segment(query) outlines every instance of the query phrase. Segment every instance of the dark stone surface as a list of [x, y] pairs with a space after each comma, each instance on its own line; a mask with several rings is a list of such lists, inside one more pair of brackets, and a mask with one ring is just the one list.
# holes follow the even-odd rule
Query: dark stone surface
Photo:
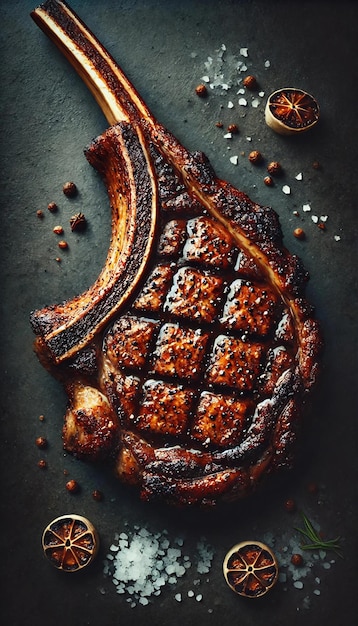
[[[323, 327], [326, 343], [320, 384], [311, 401], [295, 470], [269, 481], [253, 498], [214, 512], [177, 511], [141, 503], [134, 494], [121, 487], [107, 470], [82, 463], [63, 454], [60, 434], [65, 404], [63, 389], [41, 367], [33, 353], [30, 310], [78, 294], [95, 280], [105, 260], [110, 232], [108, 201], [100, 179], [84, 159], [83, 148], [107, 127], [105, 119], [80, 79], [28, 16], [34, 5], [28, 0], [0, 3], [2, 174], [0, 248], [2, 275], [1, 306], [1, 340], [2, 604], [4, 625], [70, 626], [130, 624], [165, 626], [204, 624], [274, 626], [355, 623], [357, 559], [357, 198], [356, 81], [358, 67], [356, 2], [204, 1], [73, 1], [74, 8], [120, 64], [158, 119], [190, 149], [204, 150], [218, 174], [246, 192], [256, 201], [273, 206], [279, 215], [287, 247], [302, 258], [311, 277], [308, 293]], [[112, 581], [104, 576], [102, 562], [115, 536], [126, 526], [147, 524], [152, 533], [167, 529], [170, 537], [185, 534], [185, 549], [194, 559], [196, 541], [204, 535], [216, 551], [209, 575], [198, 576], [193, 566], [175, 586], [168, 587], [146, 607], [131, 608], [124, 597], [116, 594]], [[343, 560], [332, 553], [319, 561], [303, 579], [304, 589], [294, 589], [291, 576], [262, 600], [246, 602], [229, 591], [222, 576], [222, 560], [232, 545], [244, 539], [263, 539], [272, 532], [278, 553], [297, 534], [293, 527], [302, 525], [299, 511], [304, 511], [321, 529], [325, 537], [342, 536]], [[281, 86], [297, 86], [314, 94], [321, 106], [321, 120], [316, 129], [300, 137], [286, 138], [276, 135], [264, 124], [264, 97], [258, 109], [238, 107], [235, 89], [221, 95], [210, 90], [208, 99], [197, 98], [195, 88], [207, 72], [203, 64], [223, 43], [227, 48], [226, 68], [230, 70], [242, 47], [248, 47], [248, 73], [254, 74], [266, 96]], [[95, 564], [82, 575], [61, 575], [46, 562], [41, 551], [41, 532], [51, 519], [68, 512], [83, 514], [93, 522], [101, 536], [101, 552]], [[246, 158], [251, 149], [260, 149], [266, 162], [280, 160], [285, 173], [271, 189], [262, 184], [266, 166], [254, 167]], [[78, 211], [83, 211], [89, 223], [85, 233], [70, 233], [69, 218]], [[52, 228], [62, 223], [70, 248], [60, 252]], [[61, 190], [66, 180], [74, 180], [80, 193], [71, 200]], [[229, 123], [237, 123], [241, 132], [229, 142], [222, 137]], [[82, 488], [80, 494], [69, 494], [64, 487], [69, 477], [77, 480]], [[329, 215], [324, 232], [312, 222], [310, 215]], [[186, 597], [198, 577], [202, 602]], [[34, 443], [40, 434], [49, 440], [49, 448], [40, 452]], [[288, 497], [296, 500], [298, 511], [290, 515], [283, 506]], [[298, 225], [306, 231], [306, 240], [294, 239], [293, 230]], [[104, 501], [96, 502], [91, 495], [95, 488], [104, 492]], [[58, 203], [59, 211], [52, 215], [46, 208], [50, 201]], [[37, 468], [39, 458], [47, 459], [48, 470]], [[291, 196], [282, 194], [282, 184], [291, 185]], [[238, 167], [228, 161], [233, 153], [239, 156]], [[319, 486], [315, 494], [307, 488], [312, 481]], [[312, 206], [311, 214], [301, 212], [307, 202]], [[178, 591], [184, 596], [180, 604], [173, 597]], [[316, 159], [322, 164], [318, 171], [311, 166]], [[45, 214], [41, 221], [35, 214], [40, 208]], [[235, 109], [227, 109], [229, 99], [235, 102]], [[224, 130], [216, 128], [217, 120], [224, 122]], [[302, 171], [303, 181], [294, 179]]]

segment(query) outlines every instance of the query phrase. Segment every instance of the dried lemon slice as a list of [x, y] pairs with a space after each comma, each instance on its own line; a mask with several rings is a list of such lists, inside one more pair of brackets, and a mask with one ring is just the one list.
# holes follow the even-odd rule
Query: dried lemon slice
[[282, 88], [272, 93], [267, 100], [265, 111], [265, 121], [272, 129], [281, 134], [293, 134], [305, 131], [311, 128], [318, 122], [320, 114], [319, 106], [315, 98], [308, 93], [302, 90], [294, 88]]
[[99, 540], [98, 533], [90, 521], [84, 517], [73, 514], [69, 514], [56, 518], [45, 528], [42, 538], [42, 544], [45, 555], [56, 568], [66, 572], [72, 572], [80, 570], [89, 565], [93, 560], [98, 552]]
[[224, 560], [223, 567], [223, 572], [227, 583], [233, 591], [242, 596], [249, 598], [255, 598], [263, 596], [273, 587], [277, 580], [278, 574], [278, 566], [274, 553], [264, 544], [257, 541], [245, 541], [234, 546], [227, 554]]

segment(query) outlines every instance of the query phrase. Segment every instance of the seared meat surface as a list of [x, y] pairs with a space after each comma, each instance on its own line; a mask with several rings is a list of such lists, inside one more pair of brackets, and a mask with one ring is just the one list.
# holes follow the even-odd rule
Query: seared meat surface
[[105, 266], [96, 283], [86, 292], [69, 301], [33, 312], [30, 319], [37, 338], [35, 347], [41, 361], [64, 385], [69, 397], [63, 431], [65, 450], [88, 461], [109, 460], [121, 481], [137, 486], [144, 499], [160, 499], [180, 505], [211, 504], [244, 496], [254, 490], [262, 476], [279, 467], [291, 465], [305, 395], [315, 382], [321, 341], [317, 322], [303, 294], [308, 276], [299, 260], [284, 248], [278, 218], [272, 209], [255, 204], [243, 193], [217, 178], [203, 153], [188, 153], [171, 134], [158, 124], [121, 71], [66, 4], [52, 0], [34, 12], [33, 17], [72, 60], [73, 49], [80, 51], [80, 68], [90, 86], [94, 74], [103, 81], [103, 93], [99, 95], [97, 82], [93, 91], [113, 125], [86, 150], [87, 160], [101, 173], [108, 190], [112, 212], [112, 239]]

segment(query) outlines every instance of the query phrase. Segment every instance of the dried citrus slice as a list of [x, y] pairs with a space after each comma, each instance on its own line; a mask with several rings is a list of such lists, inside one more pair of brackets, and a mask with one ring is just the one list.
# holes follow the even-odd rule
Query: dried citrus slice
[[83, 517], [74, 514], [70, 514], [56, 518], [45, 528], [42, 538], [42, 544], [45, 555], [56, 568], [68, 572], [72, 572], [80, 570], [89, 565], [93, 560], [97, 554], [99, 543], [99, 538], [96, 530], [90, 521]]
[[311, 128], [318, 122], [320, 114], [319, 106], [315, 98], [308, 93], [302, 90], [294, 88], [282, 88], [272, 93], [267, 100], [265, 111], [265, 118], [266, 122], [272, 129], [281, 134], [293, 134], [305, 131]]
[[264, 544], [257, 541], [245, 541], [234, 546], [227, 554], [224, 560], [223, 567], [223, 572], [227, 583], [233, 591], [242, 596], [249, 598], [256, 598], [264, 595], [273, 587], [277, 580], [278, 574], [278, 566], [274, 553]]

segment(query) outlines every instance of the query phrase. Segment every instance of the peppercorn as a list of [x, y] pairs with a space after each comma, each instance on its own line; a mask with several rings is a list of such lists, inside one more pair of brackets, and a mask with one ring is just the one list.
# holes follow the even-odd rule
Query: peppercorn
[[62, 240], [58, 243], [58, 247], [61, 249], [67, 249], [68, 247], [68, 243], [66, 241]]
[[76, 231], [83, 230], [86, 226], [86, 219], [83, 213], [79, 212], [70, 218], [70, 222], [71, 230], [73, 231], [78, 230]]
[[230, 124], [227, 129], [230, 132], [234, 134], [237, 134], [239, 131], [238, 126], [235, 124]]
[[56, 212], [58, 209], [58, 207], [56, 203], [54, 202], [50, 202], [47, 207], [50, 212]]
[[288, 512], [292, 512], [295, 511], [296, 507], [295, 503], [293, 499], [288, 499], [285, 503], [285, 508]]
[[265, 185], [269, 186], [273, 186], [274, 184], [274, 182], [271, 176], [267, 176], [263, 178]]
[[273, 161], [274, 162], [270, 162], [267, 167], [267, 170], [270, 175], [278, 175], [282, 173], [282, 168], [279, 162]]
[[207, 96], [207, 89], [205, 85], [203, 84], [199, 84], [195, 89], [196, 94], [200, 97], [204, 97]]
[[247, 75], [243, 80], [243, 84], [246, 88], [250, 90], [254, 90], [257, 86], [257, 82], [255, 77], [252, 75]]
[[221, 128], [223, 128], [223, 124], [220, 120], [219, 122], [216, 122], [216, 127]]
[[41, 421], [44, 421], [45, 419], [44, 415], [42, 413], [39, 417], [40, 422]]
[[305, 233], [303, 229], [301, 228], [296, 228], [293, 232], [294, 236], [298, 239], [304, 239], [305, 237]]
[[299, 567], [301, 567], [303, 564], [303, 558], [301, 554], [300, 554], [297, 553], [293, 554], [291, 558], [291, 562], [294, 566]]
[[41, 449], [43, 449], [47, 447], [48, 443], [46, 438], [41, 436], [37, 438], [35, 442], [37, 447]]
[[61, 258], [60, 257], [56, 257], [55, 260], [57, 263], [61, 263]]
[[73, 478], [66, 483], [66, 489], [71, 493], [76, 493], [78, 492], [80, 488], [78, 483]]
[[103, 496], [102, 492], [98, 490], [94, 490], [92, 494], [93, 499], [96, 501], [101, 501], [103, 500]]
[[47, 467], [47, 462], [43, 459], [42, 459], [38, 461], [38, 464], [37, 464], [40, 469], [46, 469]]
[[68, 197], [74, 197], [77, 193], [77, 188], [74, 182], [70, 181], [71, 182], [66, 182], [63, 186], [63, 193]]
[[40, 217], [40, 219], [44, 217], [43, 211], [41, 210], [37, 210], [36, 214], [39, 219]]
[[63, 227], [60, 225], [58, 225], [53, 228], [53, 232], [58, 235], [63, 234], [64, 230], [63, 232]]
[[322, 230], [326, 230], [326, 225], [322, 222], [321, 222], [318, 224], [318, 228]]
[[316, 170], [320, 169], [320, 167], [321, 167], [319, 162], [316, 159], [312, 164], [313, 169], [317, 169]]
[[263, 158], [261, 153], [259, 151], [255, 150], [251, 152], [250, 153], [248, 157], [249, 161], [254, 164], [257, 164], [261, 162]]

